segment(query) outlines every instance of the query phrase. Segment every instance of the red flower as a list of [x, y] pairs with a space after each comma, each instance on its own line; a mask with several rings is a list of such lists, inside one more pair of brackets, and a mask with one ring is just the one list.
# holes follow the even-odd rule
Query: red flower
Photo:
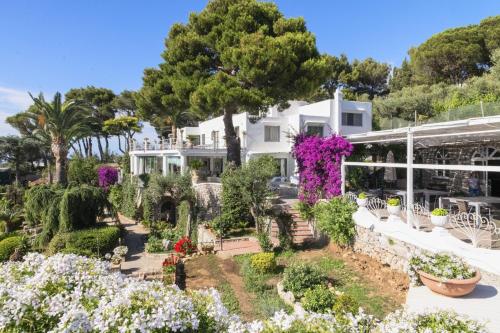
[[195, 248], [191, 241], [187, 236], [183, 237], [174, 245], [174, 250], [179, 253], [186, 254], [192, 254], [190, 253], [194, 252]]

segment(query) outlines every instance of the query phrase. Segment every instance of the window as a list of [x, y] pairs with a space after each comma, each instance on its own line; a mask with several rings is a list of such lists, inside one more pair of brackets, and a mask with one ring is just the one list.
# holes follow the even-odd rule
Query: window
[[219, 144], [219, 131], [213, 131], [212, 134], [212, 140], [214, 148], [218, 148]]
[[311, 135], [309, 136], [315, 135], [321, 137], [323, 137], [323, 126], [319, 125], [308, 125], [307, 128], [307, 135]]
[[359, 126], [359, 127], [363, 126], [362, 123], [362, 114], [358, 113], [342, 113], [342, 125], [345, 126]]
[[265, 136], [264, 141], [267, 142], [279, 142], [280, 140], [280, 127], [278, 126], [266, 126], [264, 127], [265, 131]]
[[205, 145], [205, 134], [202, 134], [201, 137], [201, 145]]

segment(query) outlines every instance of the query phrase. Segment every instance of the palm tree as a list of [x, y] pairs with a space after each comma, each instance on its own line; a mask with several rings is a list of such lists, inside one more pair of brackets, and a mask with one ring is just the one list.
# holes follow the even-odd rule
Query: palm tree
[[91, 110], [84, 102], [73, 100], [66, 100], [63, 104], [61, 95], [58, 91], [55, 95], [52, 103], [46, 102], [42, 93], [36, 98], [30, 95], [36, 106], [36, 111], [32, 112], [28, 112], [28, 116], [36, 121], [38, 127], [35, 131], [35, 133], [50, 140], [52, 153], [55, 159], [55, 169], [54, 182], [65, 185], [67, 182], [67, 155], [72, 142], [86, 136], [90, 135], [91, 131], [92, 125], [95, 122], [91, 116]]

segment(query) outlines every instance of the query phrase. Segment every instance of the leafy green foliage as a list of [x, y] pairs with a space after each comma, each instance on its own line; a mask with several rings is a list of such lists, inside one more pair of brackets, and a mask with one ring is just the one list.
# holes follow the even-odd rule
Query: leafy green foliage
[[313, 207], [313, 206], [303, 201], [298, 201], [295, 207], [299, 212], [301, 218], [305, 220], [310, 220], [314, 218]]
[[68, 179], [70, 183], [77, 185], [85, 184], [90, 185], [97, 186], [98, 182], [98, 178], [97, 169], [99, 162], [95, 157], [91, 157], [83, 158], [76, 156], [69, 161], [68, 175]]
[[103, 215], [104, 209], [108, 204], [105, 192], [100, 188], [84, 185], [76, 187], [71, 187], [67, 189], [62, 197], [60, 205], [60, 212], [59, 231], [64, 232], [73, 231], [79, 229], [87, 228], [95, 226], [98, 217]]
[[358, 194], [358, 198], [361, 199], [366, 199], [367, 197], [366, 193], [362, 192]]
[[302, 299], [301, 300], [301, 304], [305, 310], [314, 312], [323, 313], [331, 310], [335, 304], [336, 298], [333, 292], [327, 287], [323, 285], [317, 285], [312, 288], [305, 291]]
[[356, 233], [354, 220], [353, 220], [352, 215], [357, 209], [356, 205], [352, 202], [342, 197], [335, 197], [327, 202], [320, 202], [315, 205], [313, 209], [317, 228], [322, 232], [328, 235], [332, 241], [341, 246], [346, 246], [351, 243]]
[[267, 252], [271, 252], [273, 249], [273, 243], [272, 243], [268, 233], [266, 232], [259, 232], [257, 236], [259, 242], [260, 248], [261, 246], [262, 251]]
[[124, 175], [122, 183], [122, 200], [120, 206], [120, 211], [126, 216], [130, 218], [136, 218], [138, 213], [137, 204], [137, 187], [138, 183], [137, 178], [131, 175]]
[[117, 184], [110, 186], [108, 193], [108, 200], [114, 209], [115, 211], [119, 211], [122, 203], [123, 194], [121, 185]]
[[16, 184], [19, 183], [21, 174], [28, 172], [30, 168], [29, 162], [37, 161], [41, 157], [39, 152], [40, 146], [36, 141], [30, 138], [10, 135], [11, 136], [4, 136], [0, 137], [0, 156], [2, 156], [2, 162], [6, 162], [14, 171]]
[[164, 245], [163, 247], [162, 241], [161, 239], [155, 236], [149, 236], [148, 241], [146, 245], [146, 252], [151, 253], [155, 253], [164, 252], [165, 250]]
[[[184, 200], [177, 206], [177, 224], [176, 229], [179, 236], [186, 235], [186, 233], [188, 229], [189, 218], [191, 207], [191, 206], [189, 202], [190, 201]], [[197, 230], [193, 230], [193, 233], [197, 233]]]
[[297, 300], [303, 297], [305, 292], [309, 289], [319, 285], [326, 285], [327, 281], [327, 276], [320, 270], [315, 266], [310, 264], [302, 263], [295, 263], [285, 269], [283, 276], [283, 286], [286, 291], [291, 291]]
[[107, 253], [111, 253], [114, 248], [118, 243], [120, 236], [120, 229], [115, 226], [103, 226], [101, 227], [75, 231], [67, 233], [59, 233], [54, 236], [47, 247], [47, 252], [50, 254], [54, 254], [60, 252], [67, 253], [71, 253], [88, 256], [102, 256]]
[[0, 198], [0, 221], [4, 223], [4, 232], [7, 233], [11, 232], [16, 229], [20, 226], [23, 213], [21, 207], [15, 205], [5, 198]]
[[203, 167], [203, 162], [199, 159], [192, 159], [189, 163], [189, 168], [193, 170], [198, 170]]
[[0, 262], [9, 260], [10, 256], [14, 253], [15, 249], [23, 245], [23, 237], [21, 236], [12, 236], [4, 239], [0, 241]]
[[400, 204], [400, 199], [398, 198], [389, 198], [387, 201], [387, 205], [390, 206], [399, 206]]
[[440, 208], [435, 208], [431, 213], [432, 215], [437, 216], [446, 216], [448, 215], [448, 211], [446, 209]]
[[251, 267], [256, 271], [262, 273], [269, 273], [273, 272], [276, 268], [276, 260], [275, 256], [273, 252], [262, 252], [264, 253], [259, 253], [252, 255], [250, 259], [251, 263]]

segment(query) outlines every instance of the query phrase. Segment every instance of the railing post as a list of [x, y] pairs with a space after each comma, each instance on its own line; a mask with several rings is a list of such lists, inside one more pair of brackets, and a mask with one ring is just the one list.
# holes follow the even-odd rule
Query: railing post
[[413, 133], [411, 128], [408, 128], [407, 137], [407, 185], [406, 183], [407, 191], [406, 213], [407, 223], [409, 225], [411, 225], [410, 218], [411, 220], [411, 213], [410, 211], [414, 201], [413, 180], [413, 153], [414, 155], [413, 146], [414, 142], [413, 137]]
[[345, 191], [346, 171], [345, 160], [345, 156], [342, 156], [341, 163], [341, 193], [343, 197], [345, 195]]

